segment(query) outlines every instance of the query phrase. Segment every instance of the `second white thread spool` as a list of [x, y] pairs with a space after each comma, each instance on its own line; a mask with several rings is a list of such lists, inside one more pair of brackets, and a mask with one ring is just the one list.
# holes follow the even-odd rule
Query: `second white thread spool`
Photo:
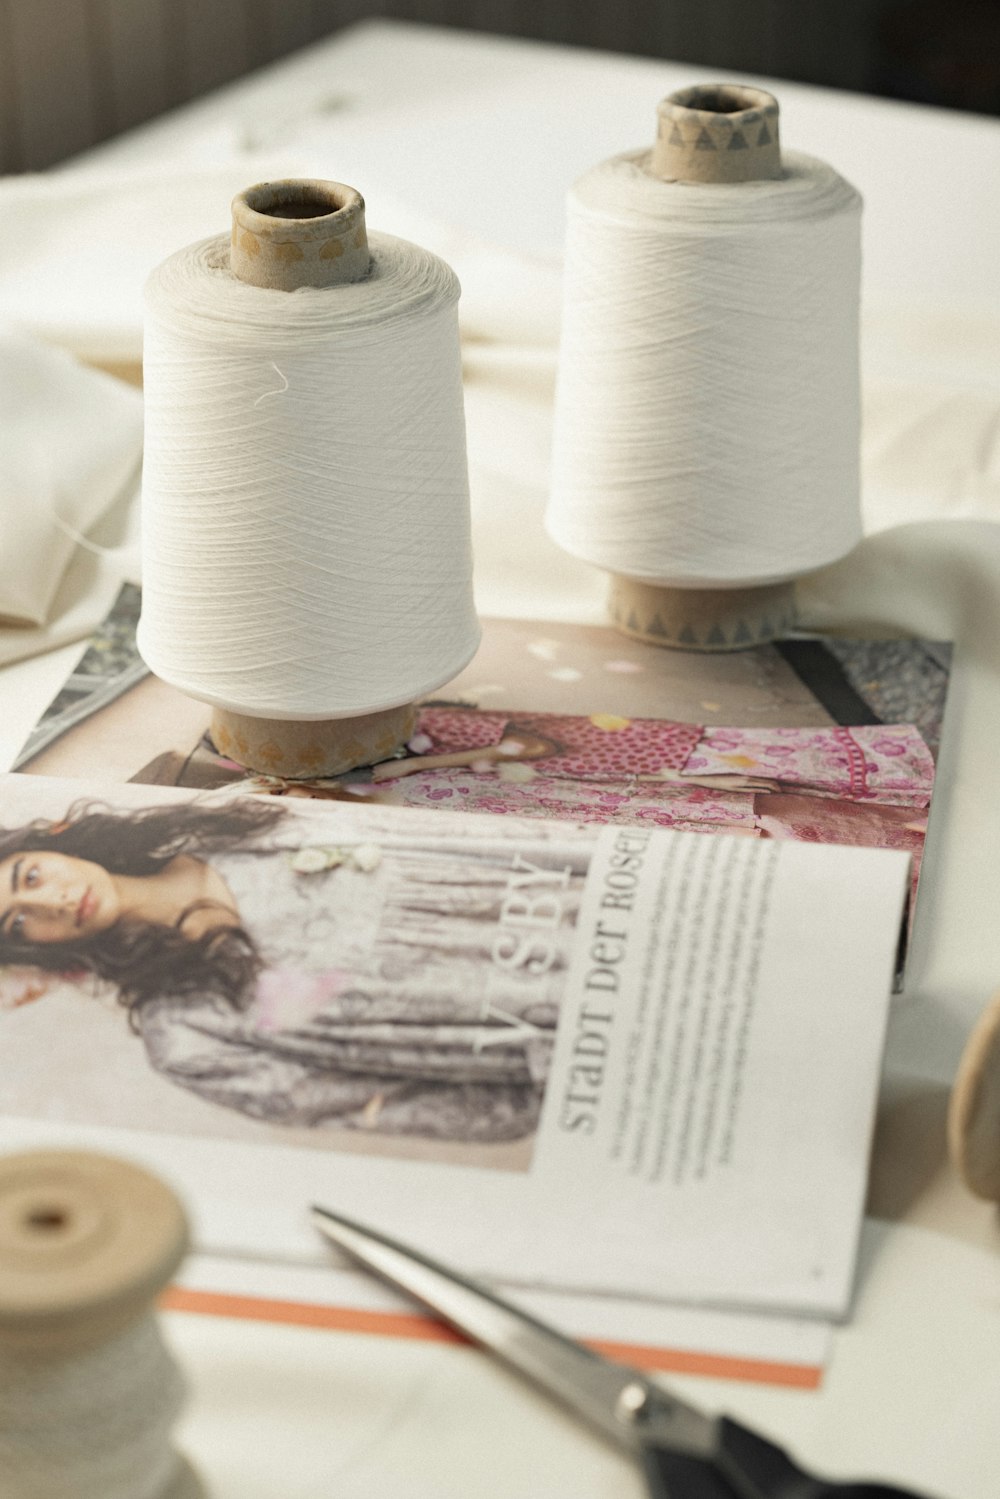
[[611, 615], [626, 632], [660, 644], [699, 649], [732, 649], [783, 634], [792, 617], [792, 578], [846, 555], [860, 538], [858, 337], [860, 261], [860, 197], [833, 169], [807, 156], [779, 154], [777, 101], [761, 90], [715, 84], [674, 94], [660, 106], [660, 130], [654, 150], [618, 156], [587, 173], [571, 191], [549, 529], [563, 548], [612, 573]]
[[157, 675], [214, 706], [217, 747], [257, 770], [292, 776], [329, 775], [388, 756], [408, 731], [413, 700], [444, 683], [469, 660], [480, 638], [472, 600], [469, 504], [454, 273], [432, 253], [387, 236], [372, 236], [369, 249], [360, 194], [339, 184], [289, 182], [252, 188], [234, 203], [234, 234], [182, 250], [154, 273], [147, 289], [145, 353], [147, 415], [143, 502], [144, 599], [138, 639], [144, 656]]

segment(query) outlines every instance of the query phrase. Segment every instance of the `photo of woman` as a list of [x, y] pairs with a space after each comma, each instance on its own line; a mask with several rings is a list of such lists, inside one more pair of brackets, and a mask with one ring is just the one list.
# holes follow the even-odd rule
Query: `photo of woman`
[[56, 822], [38, 818], [0, 831], [0, 962], [6, 969], [8, 1006], [45, 1003], [46, 979], [111, 990], [154, 1071], [211, 1102], [269, 1123], [476, 1142], [519, 1140], [533, 1132], [539, 1117], [577, 909], [592, 846], [584, 829], [533, 824], [461, 830], [415, 811], [380, 824], [375, 814], [309, 804], [305, 812], [268, 799], [228, 797], [120, 807], [79, 799]]

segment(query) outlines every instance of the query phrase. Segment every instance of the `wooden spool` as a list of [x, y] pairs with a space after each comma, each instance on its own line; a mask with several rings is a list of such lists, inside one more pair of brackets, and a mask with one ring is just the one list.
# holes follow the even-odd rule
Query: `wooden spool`
[[[667, 182], [739, 184], [782, 176], [778, 101], [767, 91], [740, 85], [712, 84], [681, 89], [665, 98], [658, 107], [658, 133], [646, 167], [652, 175]], [[783, 637], [795, 623], [794, 581], [780, 581], [761, 586], [721, 588], [663, 586], [612, 573], [608, 609], [615, 627], [635, 639], [670, 648], [711, 652], [735, 651]]]
[[[32, 1367], [56, 1375], [71, 1368], [75, 1357], [110, 1341], [147, 1314], [182, 1260], [188, 1244], [187, 1224], [179, 1201], [161, 1181], [132, 1164], [97, 1154], [67, 1151], [34, 1151], [0, 1157], [0, 1360], [31, 1361]], [[177, 1453], [161, 1499], [201, 1499], [205, 1490], [188, 1462]]]
[[[289, 292], [305, 287], [329, 288], [364, 280], [371, 267], [363, 199], [355, 189], [335, 182], [306, 179], [268, 182], [250, 188], [233, 200], [230, 267], [237, 278], [255, 286]], [[327, 777], [388, 758], [412, 735], [416, 707], [409, 703], [373, 713], [332, 719], [290, 720], [260, 717], [220, 708], [213, 709], [211, 734], [218, 751], [254, 771], [286, 778]]]
[[951, 1095], [948, 1120], [948, 1138], [952, 1161], [968, 1187], [975, 1195], [1000, 1203], [1000, 996], [999, 992], [993, 998], [975, 1026], [966, 1044]]

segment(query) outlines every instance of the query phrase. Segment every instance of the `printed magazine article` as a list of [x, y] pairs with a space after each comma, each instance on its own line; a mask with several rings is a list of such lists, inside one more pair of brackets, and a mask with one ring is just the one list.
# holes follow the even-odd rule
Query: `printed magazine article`
[[460, 1263], [470, 1272], [522, 1285], [838, 1317], [848, 1302], [890, 986], [908, 880], [907, 854], [682, 831], [242, 796], [6, 776], [6, 830], [0, 843], [0, 949], [5, 967], [3, 1111], [9, 1116], [127, 1134], [131, 1147], [184, 1185], [204, 1250], [294, 1258], [316, 1252], [303, 1207], [319, 1199]]

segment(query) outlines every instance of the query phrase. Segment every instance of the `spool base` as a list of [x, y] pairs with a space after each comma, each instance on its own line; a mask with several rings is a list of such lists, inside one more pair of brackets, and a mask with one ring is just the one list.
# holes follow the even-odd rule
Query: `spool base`
[[213, 710], [211, 737], [218, 751], [254, 772], [289, 779], [309, 779], [334, 776], [387, 759], [411, 737], [416, 717], [415, 704], [406, 705], [354, 718], [303, 722], [258, 718], [223, 709]]
[[796, 621], [794, 582], [739, 589], [690, 589], [668, 588], [612, 574], [608, 600], [611, 620], [622, 633], [643, 642], [677, 650], [712, 652], [738, 651], [786, 636]]

